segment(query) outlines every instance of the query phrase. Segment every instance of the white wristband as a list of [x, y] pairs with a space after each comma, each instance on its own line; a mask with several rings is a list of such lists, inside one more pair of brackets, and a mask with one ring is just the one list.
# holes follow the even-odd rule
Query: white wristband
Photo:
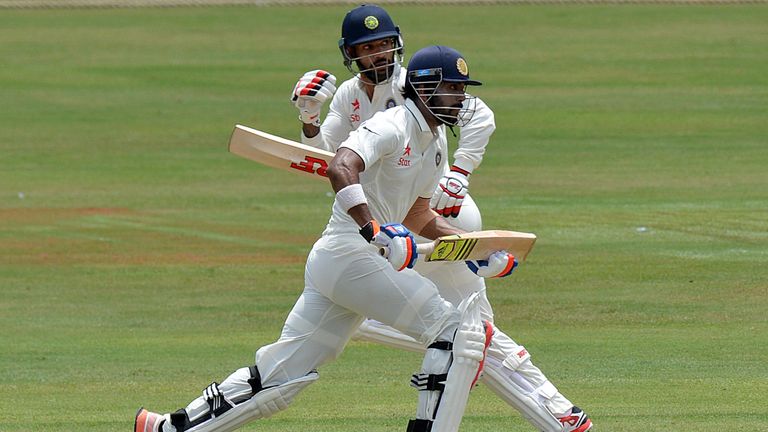
[[362, 187], [358, 182], [347, 186], [336, 193], [336, 200], [345, 212], [354, 207], [361, 204], [368, 204]]

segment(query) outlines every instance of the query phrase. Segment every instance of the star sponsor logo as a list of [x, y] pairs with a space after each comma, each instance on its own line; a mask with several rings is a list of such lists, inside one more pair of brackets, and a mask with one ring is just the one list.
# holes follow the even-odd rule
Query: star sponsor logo
[[397, 161], [397, 166], [404, 166], [406, 167], [411, 166], [411, 148], [412, 147], [407, 144], [405, 146], [405, 150], [403, 150], [403, 154]]
[[411, 162], [410, 158], [411, 154], [411, 147], [408, 145], [406, 145], [403, 155], [400, 157], [397, 164], [398, 166], [409, 167], [411, 166]]
[[359, 111], [360, 107], [360, 104], [359, 99], [356, 98], [351, 104], [353, 108], [353, 111]]

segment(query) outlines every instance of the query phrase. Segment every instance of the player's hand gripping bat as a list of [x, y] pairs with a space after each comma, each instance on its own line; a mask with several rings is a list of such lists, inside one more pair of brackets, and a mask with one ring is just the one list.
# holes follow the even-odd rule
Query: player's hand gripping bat
[[[493, 252], [504, 250], [515, 256], [518, 261], [524, 261], [536, 242], [536, 235], [531, 233], [499, 230], [486, 230], [446, 236], [441, 237], [431, 242], [417, 245], [417, 252], [422, 256], [424, 261], [449, 261], [482, 260], [487, 259]], [[385, 248], [381, 248], [380, 252], [384, 257], [388, 252]]]

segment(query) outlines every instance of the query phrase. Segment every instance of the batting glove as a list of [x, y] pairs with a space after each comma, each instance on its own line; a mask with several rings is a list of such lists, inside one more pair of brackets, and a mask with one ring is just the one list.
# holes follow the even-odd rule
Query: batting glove
[[477, 275], [481, 277], [487, 278], [504, 277], [509, 276], [518, 265], [518, 263], [514, 256], [505, 251], [497, 251], [490, 255], [490, 257], [486, 260], [465, 261], [468, 267]]
[[406, 227], [399, 223], [383, 224], [378, 234], [376, 234], [371, 243], [380, 247], [382, 254], [398, 272], [406, 268], [413, 268], [418, 255], [416, 244], [414, 237]]
[[443, 177], [439, 182], [430, 201], [430, 205], [433, 210], [444, 217], [458, 217], [464, 199], [468, 191], [468, 172], [454, 167], [452, 167], [450, 172]]
[[300, 112], [299, 119], [304, 123], [320, 126], [320, 112], [325, 101], [332, 97], [336, 89], [335, 85], [336, 81], [336, 77], [328, 72], [323, 70], [314, 70], [304, 74], [296, 84], [292, 93], [291, 100]]

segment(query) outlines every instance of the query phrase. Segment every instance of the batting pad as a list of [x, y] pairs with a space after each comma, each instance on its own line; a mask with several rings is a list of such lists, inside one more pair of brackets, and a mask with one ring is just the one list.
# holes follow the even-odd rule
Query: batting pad
[[220, 416], [211, 419], [184, 432], [231, 432], [253, 420], [270, 417], [274, 414], [287, 408], [298, 393], [320, 377], [317, 372], [313, 371], [303, 377], [290, 381], [278, 386], [267, 388], [255, 394], [252, 398], [240, 403]]

